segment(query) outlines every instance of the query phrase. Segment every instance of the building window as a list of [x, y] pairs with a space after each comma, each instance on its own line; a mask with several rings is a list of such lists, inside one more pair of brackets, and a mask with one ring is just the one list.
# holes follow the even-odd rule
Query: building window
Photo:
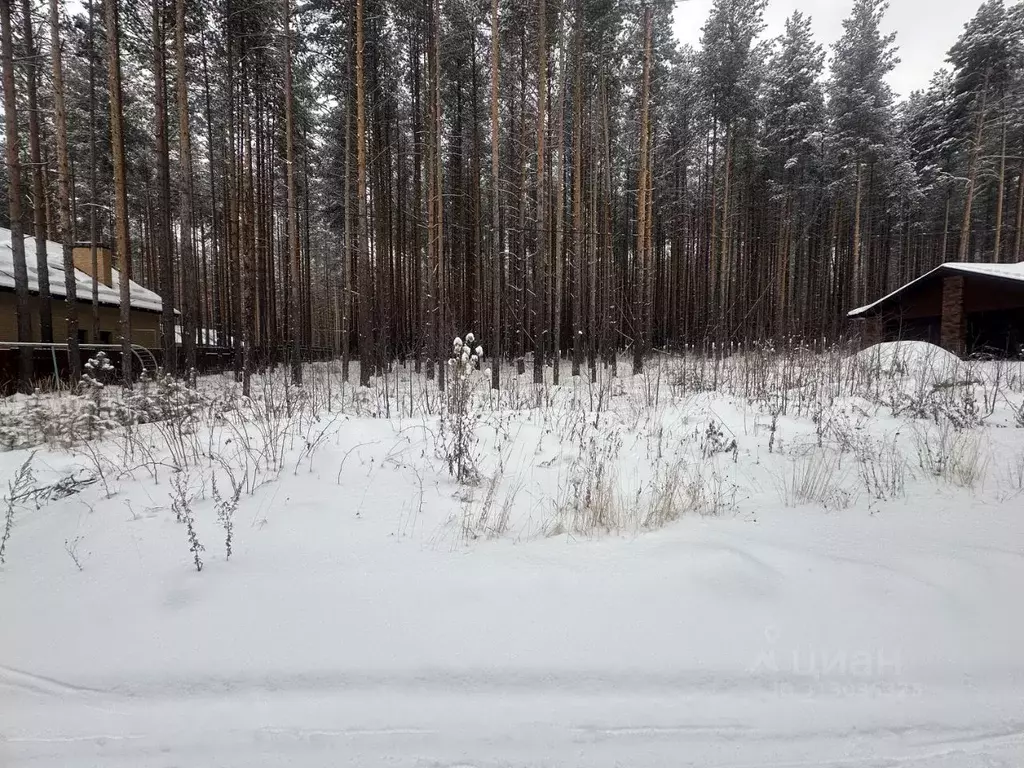
[[88, 342], [88, 331], [81, 329], [77, 330], [78, 341], [81, 345]]
[[100, 331], [99, 337], [99, 343], [106, 344], [112, 344], [113, 342], [112, 331]]

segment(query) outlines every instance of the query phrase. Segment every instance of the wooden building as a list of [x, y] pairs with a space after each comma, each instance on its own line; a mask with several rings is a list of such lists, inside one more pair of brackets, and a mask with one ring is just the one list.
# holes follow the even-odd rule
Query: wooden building
[[848, 316], [864, 322], [864, 337], [868, 343], [903, 339], [929, 341], [959, 355], [984, 354], [1015, 358], [1024, 357], [1024, 263], [992, 264], [951, 262], [943, 264], [873, 303], [851, 311]]
[[[99, 335], [93, 339], [92, 328], [93, 268], [90, 245], [76, 245], [74, 252], [76, 290], [79, 316], [79, 340], [84, 343], [119, 343], [120, 275], [112, 266], [112, 254], [107, 247], [97, 247], [97, 288], [99, 316]], [[152, 349], [160, 346], [160, 317], [162, 302], [159, 295], [131, 280], [131, 334], [133, 343]], [[0, 228], [0, 343], [17, 341], [16, 299], [10, 229]], [[62, 245], [48, 240], [46, 244], [50, 291], [52, 299], [53, 341], [59, 343], [66, 341], [65, 281]], [[32, 331], [31, 341], [40, 341], [38, 273], [34, 237], [25, 237], [25, 244]]]

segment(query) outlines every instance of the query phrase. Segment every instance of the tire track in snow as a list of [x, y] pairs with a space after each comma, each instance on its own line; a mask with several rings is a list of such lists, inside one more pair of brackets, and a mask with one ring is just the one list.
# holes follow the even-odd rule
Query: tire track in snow
[[93, 695], [106, 693], [106, 691], [69, 683], [45, 676], [19, 670], [0, 664], [0, 687], [41, 694], [55, 696], [79, 695], [88, 694]]

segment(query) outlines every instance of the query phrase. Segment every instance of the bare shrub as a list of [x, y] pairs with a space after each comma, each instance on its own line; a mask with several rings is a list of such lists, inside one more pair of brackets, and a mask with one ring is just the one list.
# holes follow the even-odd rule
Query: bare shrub
[[35, 480], [31, 465], [35, 454], [31, 453], [25, 460], [19, 468], [12, 479], [8, 481], [8, 492], [4, 498], [5, 506], [4, 525], [3, 532], [0, 536], [0, 565], [5, 564], [6, 547], [11, 535], [16, 507], [22, 502], [35, 486]]
[[111, 498], [116, 494], [117, 488], [112, 485], [113, 480], [121, 473], [127, 470], [123, 467], [118, 467], [114, 461], [105, 453], [101, 445], [90, 441], [85, 441], [76, 450], [76, 454], [85, 457], [90, 467], [90, 474], [94, 482], [97, 478], [103, 486], [105, 498]]
[[522, 489], [524, 482], [520, 479], [515, 479], [509, 485], [506, 490], [496, 516], [490, 530], [489, 535], [495, 538], [502, 536], [508, 531], [511, 517], [511, 513], [518, 495]]
[[735, 509], [738, 487], [728, 479], [716, 462], [714, 460], [701, 464], [690, 464], [687, 480], [683, 486], [684, 498], [684, 511], [706, 516], [718, 516]]
[[851, 499], [851, 492], [845, 487], [846, 473], [841, 464], [840, 456], [829, 451], [812, 450], [804, 456], [798, 457], [791, 462], [789, 472], [783, 475], [781, 483], [782, 502], [791, 507], [814, 503], [829, 509], [843, 509], [849, 506]]
[[243, 484], [238, 479], [227, 463], [222, 464], [230, 483], [232, 493], [226, 497], [222, 496], [217, 483], [215, 473], [211, 478], [211, 492], [214, 502], [217, 518], [225, 533], [225, 545], [226, 559], [230, 560], [232, 554], [233, 534], [233, 522], [234, 514], [237, 509], [243, 488]]
[[618, 529], [624, 526], [624, 508], [619, 497], [615, 464], [622, 446], [622, 439], [617, 431], [605, 436], [592, 435], [587, 439], [570, 467], [568, 477], [560, 486], [555, 505], [553, 519], [547, 528], [548, 535], [557, 535], [565, 532], [584, 534]]
[[818, 446], [823, 447], [826, 443], [834, 447], [842, 453], [859, 453], [863, 442], [865, 429], [870, 419], [869, 415], [862, 409], [856, 406], [822, 409], [815, 415], [815, 422]]
[[64, 546], [66, 552], [73, 562], [76, 567], [80, 572], [84, 570], [79, 552], [79, 546], [82, 540], [82, 536], [76, 536], [70, 539], [65, 539]]
[[920, 468], [927, 474], [964, 488], [974, 488], [983, 477], [987, 466], [987, 457], [983, 449], [980, 437], [976, 432], [956, 429], [949, 421], [942, 421], [936, 424], [912, 425], [913, 441]]
[[984, 417], [974, 393], [974, 385], [965, 385], [946, 388], [939, 386], [934, 390], [931, 405], [932, 417], [937, 421], [944, 419], [948, 420], [956, 429], [962, 430], [975, 428], [982, 424]]
[[1000, 482], [1000, 496], [1002, 501], [1014, 498], [1024, 493], [1024, 451], [1020, 451], [1014, 457], [1006, 462], [1001, 473]]
[[514, 480], [506, 490], [499, 504], [499, 491], [502, 481], [505, 477], [503, 462], [499, 462], [497, 469], [488, 479], [483, 490], [483, 495], [475, 506], [471, 503], [466, 505], [463, 511], [462, 528], [462, 539], [468, 541], [483, 538], [499, 538], [507, 533], [515, 500], [522, 487], [522, 479]]
[[195, 521], [192, 507], [194, 498], [189, 489], [187, 476], [183, 471], [173, 475], [172, 485], [173, 491], [171, 495], [173, 511], [177, 521], [185, 524], [190, 551], [196, 570], [200, 573], [204, 565], [199, 554], [206, 550], [199, 540], [195, 527]]
[[645, 528], [659, 528], [677, 520], [692, 508], [693, 490], [692, 478], [688, 474], [685, 466], [681, 461], [671, 466], [658, 466], [650, 485], [647, 510], [642, 522]]
[[323, 419], [319, 415], [311, 414], [312, 422], [304, 430], [301, 436], [302, 442], [302, 449], [295, 465], [294, 474], [298, 474], [299, 467], [304, 458], [308, 460], [308, 470], [312, 473], [313, 465], [313, 457], [326, 440], [340, 417], [340, 413]]
[[861, 442], [856, 451], [857, 473], [868, 495], [875, 500], [883, 501], [904, 497], [907, 472], [907, 460], [897, 441], [897, 437], [879, 442], [866, 439]]
[[1024, 429], [1024, 399], [1016, 406], [1009, 404], [1014, 417], [1015, 426]]
[[648, 529], [663, 527], [690, 513], [705, 515], [718, 515], [729, 505], [723, 493], [725, 487], [718, 472], [705, 463], [682, 460], [669, 464], [661, 464], [657, 467], [647, 493], [647, 509], [641, 524]]

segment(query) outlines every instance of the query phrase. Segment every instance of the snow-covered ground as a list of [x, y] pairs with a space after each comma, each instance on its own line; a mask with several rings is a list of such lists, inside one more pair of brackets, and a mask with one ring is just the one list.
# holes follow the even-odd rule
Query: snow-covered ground
[[[1024, 765], [1024, 428], [1024, 373], [1019, 364], [961, 364], [914, 345], [848, 356], [760, 350], [721, 359], [661, 358], [640, 377], [572, 379], [539, 388], [510, 374], [499, 399], [478, 382], [471, 403], [475, 484], [458, 484], [448, 472], [452, 418], [438, 419], [443, 400], [425, 379], [399, 367], [368, 390], [341, 385], [335, 365], [312, 366], [302, 395], [275, 376], [257, 381], [252, 402], [241, 401], [225, 379], [205, 379], [196, 398], [168, 385], [133, 400], [135, 412], [152, 414], [159, 399], [177, 404], [163, 421], [123, 428], [126, 397], [116, 391], [12, 400], [1, 423], [8, 443], [22, 444], [47, 431], [47, 444], [0, 454], [12, 523], [0, 568], [0, 766], [909, 766], [955, 768]], [[74, 440], [45, 425], [45, 411], [78, 421]], [[240, 490], [228, 560], [225, 525], [234, 481]], [[31, 482], [14, 478], [33, 450]], [[188, 522], [203, 550], [192, 552]]]

